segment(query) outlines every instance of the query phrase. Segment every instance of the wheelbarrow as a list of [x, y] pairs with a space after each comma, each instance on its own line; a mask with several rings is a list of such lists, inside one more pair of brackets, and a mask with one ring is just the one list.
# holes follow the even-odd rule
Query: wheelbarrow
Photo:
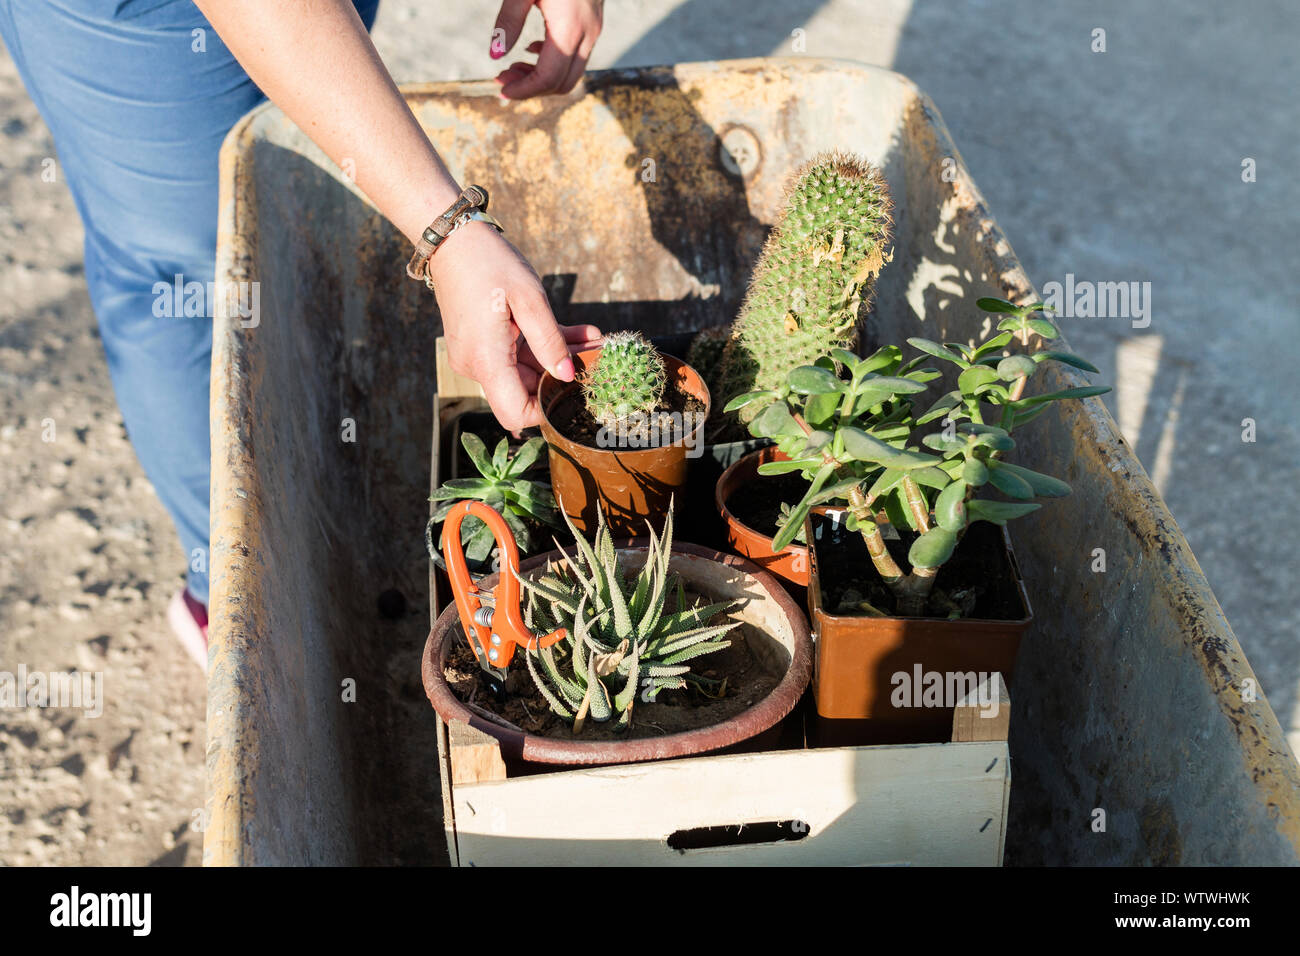
[[[212, 579], [206, 863], [227, 865], [421, 863], [444, 860], [434, 721], [419, 684], [429, 576], [421, 538], [428, 512], [437, 312], [428, 292], [402, 275], [408, 244], [279, 110], [265, 105], [233, 128], [223, 149], [217, 281], [260, 283], [260, 314], [225, 311], [214, 320]], [[485, 184], [510, 237], [540, 272], [559, 319], [669, 336], [731, 321], [791, 170], [813, 153], [838, 146], [862, 154], [883, 168], [895, 201], [895, 258], [880, 277], [863, 345], [915, 336], [970, 342], [982, 317], [969, 304], [984, 294], [1022, 300], [1034, 290], [962, 162], [934, 105], [906, 76], [849, 62], [805, 58], [749, 60], [591, 73], [571, 96], [503, 105], [491, 81], [406, 86], [410, 106], [459, 180]], [[1037, 616], [1019, 657], [1010, 749], [1015, 771], [1005, 849], [1007, 864], [1293, 864], [1300, 861], [1300, 773], [1278, 723], [1185, 540], [1102, 404], [1090, 400], [1056, 405], [1023, 435], [1024, 464], [1066, 477], [1075, 493], [1017, 524], [1012, 533]], [[1068, 367], [1051, 367], [1044, 389], [1079, 384]], [[1093, 549], [1105, 549], [1106, 572], [1093, 572]]]

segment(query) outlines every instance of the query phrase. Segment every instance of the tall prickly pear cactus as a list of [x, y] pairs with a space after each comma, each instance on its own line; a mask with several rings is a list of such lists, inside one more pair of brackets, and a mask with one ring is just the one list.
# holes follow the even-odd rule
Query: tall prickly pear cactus
[[789, 188], [786, 207], [763, 248], [746, 297], [712, 384], [719, 408], [736, 395], [756, 389], [780, 388], [793, 368], [810, 364], [836, 347], [852, 348], [856, 343], [858, 308], [870, 298], [875, 277], [889, 258], [890, 202], [886, 185], [879, 172], [865, 160], [838, 151], [817, 156], [797, 171]]
[[594, 366], [584, 375], [582, 383], [587, 408], [596, 421], [612, 429], [636, 416], [647, 416], [655, 411], [663, 396], [666, 380], [666, 372], [663, 359], [653, 345], [636, 332], [616, 332], [605, 337], [602, 350]]

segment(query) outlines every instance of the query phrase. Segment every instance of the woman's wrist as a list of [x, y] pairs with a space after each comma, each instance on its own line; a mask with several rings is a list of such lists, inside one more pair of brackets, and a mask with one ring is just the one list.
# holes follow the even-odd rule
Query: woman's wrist
[[431, 177], [429, 187], [412, 196], [392, 221], [413, 246], [418, 243], [424, 231], [432, 222], [455, 202], [462, 190], [450, 174], [440, 170], [441, 175]]
[[471, 225], [485, 225], [499, 234], [503, 228], [487, 210], [489, 200], [487, 189], [476, 184], [465, 187], [450, 205], [437, 215], [415, 243], [415, 248], [405, 270], [408, 277], [422, 281], [434, 290], [435, 273], [439, 272], [435, 264], [442, 264], [438, 252], [460, 231]]
[[436, 290], [439, 283], [444, 281], [448, 272], [457, 268], [473, 268], [475, 263], [494, 240], [500, 238], [500, 233], [486, 222], [471, 220], [453, 232], [429, 259], [425, 270]]

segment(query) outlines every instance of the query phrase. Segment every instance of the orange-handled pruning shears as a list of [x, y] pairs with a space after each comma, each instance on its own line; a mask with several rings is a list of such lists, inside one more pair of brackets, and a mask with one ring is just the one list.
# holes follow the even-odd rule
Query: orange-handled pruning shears
[[[484, 503], [470, 500], [457, 504], [446, 517], [442, 533], [442, 549], [463, 630], [483, 669], [504, 684], [507, 668], [512, 660], [516, 646], [529, 650], [548, 647], [568, 636], [563, 628], [544, 635], [534, 634], [523, 622], [520, 605], [519, 560], [517, 544], [509, 526], [498, 512]], [[469, 514], [487, 523], [498, 546], [500, 576], [495, 595], [480, 589], [471, 578], [461, 543], [460, 525]], [[491, 601], [492, 607], [483, 606], [485, 596]]]

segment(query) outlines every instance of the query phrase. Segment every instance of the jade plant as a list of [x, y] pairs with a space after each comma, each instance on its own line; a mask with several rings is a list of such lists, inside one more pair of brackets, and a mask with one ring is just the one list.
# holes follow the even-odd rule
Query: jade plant
[[[819, 155], [796, 172], [789, 188], [785, 207], [763, 248], [739, 315], [726, 340], [713, 330], [698, 337], [687, 360], [703, 374], [714, 395], [731, 397], [757, 389], [778, 390], [793, 369], [810, 364], [833, 348], [851, 348], [856, 342], [860, 307], [870, 299], [875, 277], [889, 258], [890, 202], [883, 178], [867, 161], [839, 152]], [[749, 421], [750, 409], [740, 408], [741, 422]]]
[[587, 409], [597, 423], [621, 435], [644, 427], [663, 399], [666, 382], [665, 364], [657, 349], [639, 333], [627, 331], [614, 333], [605, 337], [601, 351], [593, 367], [584, 374], [581, 382]]
[[[469, 432], [461, 434], [461, 444], [480, 476], [447, 480], [435, 490], [429, 501], [440, 503], [431, 516], [426, 532], [426, 540], [431, 556], [435, 555], [433, 527], [444, 521], [457, 502], [472, 499], [482, 501], [500, 512], [511, 529], [522, 552], [526, 554], [534, 552], [538, 531], [545, 526], [559, 529], [558, 510], [549, 484], [523, 477], [546, 448], [542, 437], [530, 438], [511, 455], [507, 438], [501, 438], [490, 457], [482, 439]], [[470, 515], [461, 523], [461, 543], [468, 561], [481, 563], [491, 555], [495, 543], [491, 530], [484, 522]]]
[[629, 577], [601, 513], [594, 542], [588, 543], [570, 521], [569, 526], [577, 544], [574, 557], [560, 548], [563, 559], [549, 563], [539, 577], [518, 579], [526, 591], [525, 624], [537, 634], [565, 628], [566, 638], [553, 646], [526, 653], [527, 667], [538, 689], [556, 715], [572, 724], [574, 733], [580, 733], [588, 717], [599, 723], [616, 718], [618, 729], [629, 729], [636, 700], [654, 700], [662, 689], [683, 689], [690, 683], [717, 696], [719, 683], [692, 672], [692, 661], [730, 645], [725, 635], [740, 622], [711, 623], [717, 616], [734, 609], [736, 602], [689, 605], [680, 577], [668, 571], [673, 532], [671, 507], [661, 537], [652, 528], [644, 565], [635, 577]]
[[[809, 482], [805, 496], [790, 507], [773, 541], [773, 551], [783, 550], [802, 528], [811, 506], [834, 502], [847, 503], [846, 527], [860, 533], [877, 573], [894, 597], [898, 615], [919, 616], [929, 607], [943, 616], [960, 616], [964, 609], [933, 588], [936, 576], [973, 522], [983, 520], [1000, 526], [1041, 507], [1034, 499], [1062, 497], [1071, 491], [1065, 482], [1004, 460], [1015, 447], [1013, 432], [1043, 413], [1053, 401], [1105, 394], [1107, 386], [1084, 386], [1026, 396], [1027, 386], [1043, 362], [1057, 361], [1091, 373], [1098, 369], [1076, 355], [1049, 349], [1003, 355], [1014, 340], [1027, 341], [1031, 332], [1048, 341], [1059, 335], [1050, 321], [1035, 315], [1047, 307], [1040, 302], [1020, 307], [998, 298], [980, 298], [979, 309], [1003, 316], [989, 336], [975, 346], [910, 338], [907, 342], [922, 354], [905, 362], [900, 348], [889, 344], [864, 359], [840, 348], [790, 372], [778, 388], [751, 391], [730, 401], [728, 409], [751, 409], [750, 433], [773, 439], [789, 459], [760, 465], [762, 475], [800, 472]], [[957, 386], [918, 412], [917, 401], [941, 372], [925, 364], [933, 358], [955, 367]], [[888, 549], [881, 529], [882, 511], [889, 525], [914, 532], [905, 571]], [[878, 608], [863, 606], [868, 613], [883, 613]]]

